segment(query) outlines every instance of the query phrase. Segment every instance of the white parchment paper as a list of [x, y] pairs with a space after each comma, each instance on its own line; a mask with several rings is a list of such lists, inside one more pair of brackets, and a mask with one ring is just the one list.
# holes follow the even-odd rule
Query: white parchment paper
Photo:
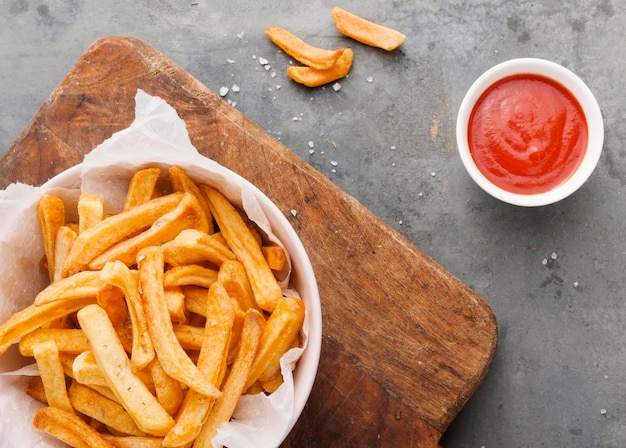
[[[139, 90], [136, 95], [136, 117], [130, 127], [113, 135], [85, 157], [81, 170], [80, 181], [82, 189], [54, 189], [54, 193], [62, 196], [67, 203], [75, 203], [80, 191], [97, 194], [105, 200], [107, 214], [121, 211], [129, 179], [136, 170], [149, 166], [161, 167], [164, 173], [173, 164], [183, 167], [192, 178], [218, 188], [232, 201], [245, 209], [247, 215], [263, 229], [269, 238], [280, 244], [271, 230], [271, 220], [257, 199], [260, 192], [240, 177], [215, 162], [200, 155], [190, 141], [185, 124], [165, 101]], [[43, 248], [36, 211], [38, 198], [48, 189], [20, 184], [14, 184], [0, 192], [0, 314], [0, 322], [4, 322], [14, 312], [32, 303], [35, 296], [47, 283], [47, 274], [41, 267]], [[281, 360], [284, 383], [276, 392], [268, 397], [263, 394], [242, 397], [232, 421], [222, 426], [214, 440], [214, 447], [275, 447], [282, 441], [294, 420], [294, 386], [292, 371], [304, 348], [291, 350]], [[29, 365], [17, 352], [14, 345], [0, 359], [0, 448], [37, 447], [54, 447], [63, 445], [32, 428], [32, 417], [40, 405], [23, 392], [29, 375], [36, 374], [36, 368]], [[289, 279], [288, 272], [280, 280], [286, 294], [296, 294], [288, 289]], [[305, 344], [309, 325], [304, 321]]]

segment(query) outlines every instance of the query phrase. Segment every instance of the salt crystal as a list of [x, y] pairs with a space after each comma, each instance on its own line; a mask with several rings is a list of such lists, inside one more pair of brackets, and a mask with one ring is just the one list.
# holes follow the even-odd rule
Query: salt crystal
[[231, 59], [226, 59], [227, 62], [231, 64], [234, 64], [235, 62], [235, 60]]
[[291, 215], [295, 217], [297, 215], [297, 211], [294, 209], [291, 210]]
[[310, 155], [314, 154], [315, 150], [314, 149], [310, 149], [309, 152], [309, 154], [312, 154]]
[[279, 90], [280, 90], [281, 86], [282, 85], [276, 85], [276, 89]]
[[338, 166], [338, 162], [336, 161], [332, 161], [330, 162], [332, 166]]
[[332, 174], [333, 173], [336, 173], [336, 169], [331, 169]]
[[544, 265], [547, 265], [548, 261], [547, 258], [545, 258], [542, 260], [542, 264]]
[[557, 259], [557, 255], [556, 252], [553, 252], [551, 255], [551, 259], [555, 260]]
[[434, 177], [436, 176], [436, 174], [433, 170], [433, 172], [431, 172], [431, 176]]
[[342, 88], [341, 87], [340, 83], [334, 83], [332, 87], [334, 91], [338, 91]]
[[262, 57], [259, 57], [258, 62], [262, 65], [266, 65], [270, 62], [268, 60]]
[[229, 91], [229, 88], [227, 87], [222, 87], [219, 89], [219, 93], [222, 97], [226, 96]]
[[603, 408], [603, 409], [600, 410], [600, 414], [603, 415], [605, 415], [607, 412], [607, 410]]
[[366, 79], [368, 83], [374, 82], [373, 81], [373, 77], [369, 76], [366, 78]]
[[314, 143], [313, 141], [309, 141], [308, 144], [309, 147], [312, 148], [314, 147]]
[[276, 73], [277, 72], [273, 71], [270, 76], [273, 78], [276, 77]]
[[268, 63], [267, 65], [264, 66], [266, 67], [264, 67], [266, 71], [269, 71], [271, 67]]
[[579, 284], [576, 280], [576, 283], [575, 281], [573, 285], [576, 289], [579, 285]]
[[236, 84], [235, 83], [232, 87], [232, 91], [234, 92], [238, 92], [240, 91], [240, 87]]
[[244, 37], [245, 33], [246, 32], [241, 31], [243, 32], [238, 33], [237, 36], [238, 38], [242, 39]]

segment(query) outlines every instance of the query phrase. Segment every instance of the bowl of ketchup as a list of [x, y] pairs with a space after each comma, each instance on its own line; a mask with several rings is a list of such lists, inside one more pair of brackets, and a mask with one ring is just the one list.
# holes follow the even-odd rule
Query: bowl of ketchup
[[471, 178], [485, 191], [494, 197], [514, 205], [532, 207], [555, 203], [574, 193], [589, 178], [596, 166], [602, 151], [604, 132], [602, 115], [594, 95], [582, 80], [568, 69], [547, 60], [532, 58], [519, 58], [498, 64], [481, 75], [472, 85], [464, 97], [458, 113], [456, 130], [458, 150], [462, 161]]

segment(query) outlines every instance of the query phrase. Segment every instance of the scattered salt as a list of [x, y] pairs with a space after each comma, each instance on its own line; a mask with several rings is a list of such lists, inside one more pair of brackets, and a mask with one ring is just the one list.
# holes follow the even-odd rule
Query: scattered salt
[[576, 280], [576, 283], [575, 281], [573, 285], [576, 289], [579, 285], [579, 284]]
[[433, 172], [431, 172], [431, 176], [434, 177], [436, 176], [436, 174], [433, 170]]
[[295, 217], [297, 215], [297, 211], [294, 209], [291, 210], [291, 215]]
[[276, 89], [279, 90], [280, 90], [281, 86], [282, 85], [276, 85]]
[[336, 173], [336, 169], [331, 169], [332, 174], [333, 173]]
[[557, 256], [556, 252], [553, 252], [551, 255], [551, 259], [554, 260], [558, 259], [557, 258]]
[[542, 260], [542, 264], [544, 265], [547, 265], [548, 261], [547, 258], [545, 258]]
[[366, 78], [367, 83], [368, 82], [369, 83], [373, 82], [373, 77], [369, 76]]
[[603, 408], [603, 409], [600, 410], [600, 414], [602, 415], [606, 415], [607, 411], [607, 410]]
[[392, 150], [395, 150], [396, 148], [395, 144], [394, 146], [393, 144], [391, 147]]
[[308, 144], [309, 147], [312, 148], [314, 147], [314, 143], [313, 141], [309, 141]]
[[226, 61], [230, 64], [234, 64], [235, 62], [235, 60], [231, 59], [226, 59]]
[[340, 83], [334, 83], [332, 87], [334, 91], [338, 91], [342, 88], [341, 87]]
[[309, 150], [309, 154], [312, 154], [310, 155], [314, 154], [315, 150], [311, 149]]
[[224, 86], [220, 88], [219, 91], [220, 96], [224, 97], [225, 96], [226, 96], [229, 91], [229, 88]]
[[245, 33], [246, 32], [241, 31], [243, 32], [238, 33], [237, 36], [240, 40], [241, 39], [244, 37]]
[[240, 87], [236, 84], [235, 83], [232, 87], [232, 91], [234, 92], [238, 92], [240, 91]]
[[273, 78], [276, 77], [276, 73], [277, 72], [273, 71], [270, 76]]
[[266, 65], [270, 62], [268, 60], [262, 57], [260, 57], [259, 56], [258, 61], [261, 65]]
[[332, 166], [338, 166], [338, 162], [336, 161], [332, 161], [330, 162]]

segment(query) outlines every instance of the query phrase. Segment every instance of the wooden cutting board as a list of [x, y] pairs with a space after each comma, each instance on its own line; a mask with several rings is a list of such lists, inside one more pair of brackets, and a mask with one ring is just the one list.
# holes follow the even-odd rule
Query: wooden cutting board
[[112, 134], [129, 126], [134, 118], [134, 96], [138, 87], [169, 102], [186, 122], [192, 142], [201, 153], [247, 178], [265, 192], [287, 216], [309, 253], [319, 284], [323, 314], [323, 345], [317, 379], [305, 411], [283, 447], [328, 446], [438, 446], [440, 437], [483, 379], [492, 360], [497, 340], [497, 325], [490, 307], [476, 294], [378, 218], [162, 54], [141, 41], [127, 37], [108, 37], [95, 42], [83, 55], [0, 161], [0, 189], [15, 181], [39, 185], [60, 172], [82, 161], [84, 155]]

